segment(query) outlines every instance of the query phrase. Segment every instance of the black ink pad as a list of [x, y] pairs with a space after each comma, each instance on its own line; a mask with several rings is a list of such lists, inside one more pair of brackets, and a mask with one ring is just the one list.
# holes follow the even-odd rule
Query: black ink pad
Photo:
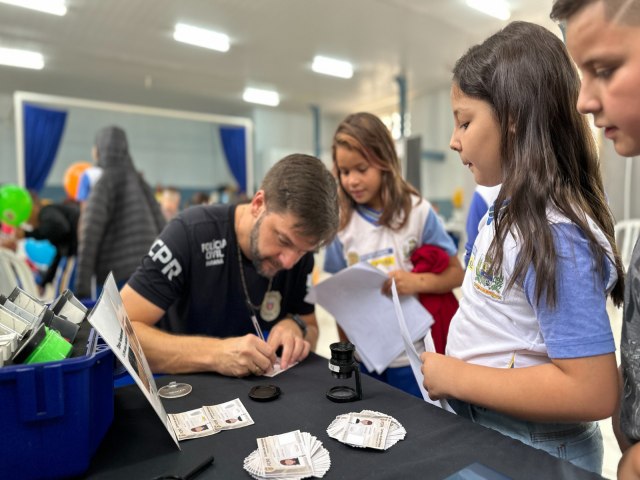
[[254, 401], [265, 402], [274, 400], [278, 398], [281, 393], [280, 388], [274, 385], [259, 385], [252, 387], [249, 393], [249, 397]]

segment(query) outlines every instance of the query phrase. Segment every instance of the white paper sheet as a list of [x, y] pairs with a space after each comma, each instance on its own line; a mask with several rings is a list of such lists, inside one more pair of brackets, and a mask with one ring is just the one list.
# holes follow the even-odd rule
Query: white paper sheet
[[100, 297], [88, 317], [88, 321], [98, 332], [127, 370], [160, 418], [176, 445], [180, 449], [177, 438], [166, 412], [158, 396], [156, 384], [141, 347], [130, 322], [112, 274], [110, 273], [106, 280]]
[[[392, 297], [399, 327], [412, 370], [416, 379], [424, 400], [434, 405], [449, 411], [453, 411], [446, 400], [432, 400], [423, 385], [423, 376], [421, 370], [422, 362], [418, 353], [416, 350], [408, 330], [400, 300], [397, 291], [395, 281], [392, 281]], [[435, 352], [435, 347], [429, 330], [424, 339], [425, 351], [430, 352]]]
[[[368, 370], [380, 373], [386, 369], [392, 361], [406, 349], [399, 331], [392, 299], [380, 293], [382, 286], [388, 278], [387, 274], [365, 262], [361, 262], [341, 271], [315, 286], [306, 297], [306, 301], [319, 304], [335, 317], [337, 322], [355, 346], [360, 357]], [[434, 320], [414, 296], [403, 296], [400, 301], [407, 318], [406, 323], [410, 338], [415, 342], [425, 336]]]

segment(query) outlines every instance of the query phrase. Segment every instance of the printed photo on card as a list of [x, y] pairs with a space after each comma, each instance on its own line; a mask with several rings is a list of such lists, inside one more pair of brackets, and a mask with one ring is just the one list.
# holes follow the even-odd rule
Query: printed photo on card
[[248, 413], [240, 400], [238, 398], [218, 405], [204, 407], [218, 430], [223, 430], [239, 428], [249, 425], [254, 424], [254, 422]]
[[179, 440], [202, 437], [217, 433], [218, 430], [208, 416], [203, 408], [201, 408], [177, 414], [169, 414], [169, 419]]
[[359, 413], [351, 413], [344, 434], [342, 441], [348, 444], [358, 446], [377, 449], [385, 449], [386, 440], [391, 422], [390, 417], [383, 417]]
[[302, 476], [307, 476], [313, 473], [310, 455], [305, 447], [305, 443], [302, 437], [301, 432], [297, 430], [292, 432], [258, 439], [258, 449], [266, 477], [276, 477], [280, 475], [285, 475], [289, 476], [294, 474]]

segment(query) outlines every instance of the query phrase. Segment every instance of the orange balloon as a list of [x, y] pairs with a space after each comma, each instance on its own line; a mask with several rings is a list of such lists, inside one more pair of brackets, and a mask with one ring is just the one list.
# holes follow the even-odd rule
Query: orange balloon
[[77, 190], [82, 173], [87, 169], [93, 165], [88, 162], [78, 162], [69, 166], [65, 172], [63, 179], [63, 185], [68, 197], [74, 199], [76, 198]]

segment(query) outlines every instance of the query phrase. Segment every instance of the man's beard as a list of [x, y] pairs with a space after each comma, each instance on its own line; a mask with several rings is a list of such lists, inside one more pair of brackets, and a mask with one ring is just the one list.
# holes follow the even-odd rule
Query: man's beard
[[[250, 235], [250, 250], [253, 264], [259, 274], [265, 277], [270, 278], [274, 277], [278, 272], [283, 269], [282, 264], [276, 259], [261, 256], [258, 246], [260, 233], [259, 232], [260, 227], [264, 218], [265, 213], [262, 213], [252, 228]], [[263, 268], [265, 265], [269, 265], [273, 268], [267, 269]]]

